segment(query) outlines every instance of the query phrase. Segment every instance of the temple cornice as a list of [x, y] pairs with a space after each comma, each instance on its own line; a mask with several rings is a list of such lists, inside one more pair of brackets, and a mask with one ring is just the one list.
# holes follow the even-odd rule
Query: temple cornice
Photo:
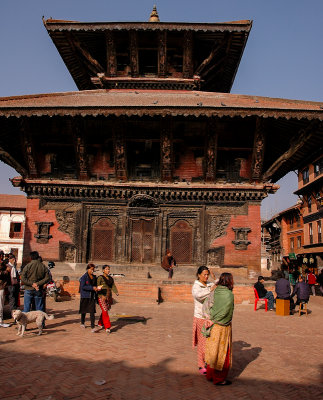
[[29, 198], [61, 199], [88, 200], [115, 200], [127, 202], [135, 196], [147, 196], [157, 202], [184, 203], [198, 203], [231, 202], [260, 201], [264, 199], [268, 193], [274, 193], [280, 186], [268, 183], [254, 185], [248, 184], [243, 185], [225, 184], [190, 185], [181, 183], [169, 185], [165, 184], [148, 184], [133, 182], [108, 184], [110, 183], [103, 183], [99, 185], [91, 182], [84, 184], [80, 182], [67, 181], [37, 181], [33, 180], [14, 178], [12, 181], [14, 186], [21, 187], [23, 191], [27, 194]]

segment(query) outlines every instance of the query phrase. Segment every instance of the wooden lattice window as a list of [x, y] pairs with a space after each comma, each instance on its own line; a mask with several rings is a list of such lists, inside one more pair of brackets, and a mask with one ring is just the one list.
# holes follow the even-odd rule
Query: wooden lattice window
[[185, 221], [178, 221], [171, 229], [171, 250], [173, 255], [175, 259], [178, 264], [192, 264], [192, 229], [190, 225]]
[[91, 241], [92, 245], [91, 250], [91, 259], [99, 261], [114, 261], [114, 244], [115, 230], [114, 226], [111, 221], [107, 218], [102, 218], [93, 225], [92, 230], [92, 237]]

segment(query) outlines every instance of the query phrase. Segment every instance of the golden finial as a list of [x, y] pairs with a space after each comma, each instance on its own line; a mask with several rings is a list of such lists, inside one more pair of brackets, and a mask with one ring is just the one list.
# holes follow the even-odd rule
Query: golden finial
[[160, 21], [157, 10], [156, 5], [153, 6], [153, 11], [152, 11], [148, 22], [160, 22]]

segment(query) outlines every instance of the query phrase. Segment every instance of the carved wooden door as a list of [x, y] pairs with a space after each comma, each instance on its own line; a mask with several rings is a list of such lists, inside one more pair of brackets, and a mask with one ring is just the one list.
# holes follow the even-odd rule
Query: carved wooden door
[[107, 218], [102, 218], [92, 226], [91, 248], [91, 259], [98, 261], [114, 261], [114, 236], [115, 231], [114, 226], [111, 221]]
[[154, 236], [154, 219], [145, 219], [141, 218], [141, 219], [132, 220], [132, 230], [131, 253], [131, 261], [134, 262], [145, 263], [149, 263], [153, 262], [154, 250], [155, 237]]
[[175, 259], [178, 264], [192, 264], [192, 229], [190, 225], [185, 221], [178, 221], [171, 229], [171, 250], [173, 255]]

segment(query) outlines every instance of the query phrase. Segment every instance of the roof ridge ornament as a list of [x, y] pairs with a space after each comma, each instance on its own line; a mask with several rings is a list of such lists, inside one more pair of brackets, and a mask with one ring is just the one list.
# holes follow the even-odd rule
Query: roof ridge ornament
[[156, 5], [154, 5], [153, 8], [152, 13], [151, 11], [150, 17], [148, 22], [160, 22], [159, 16], [158, 14]]

